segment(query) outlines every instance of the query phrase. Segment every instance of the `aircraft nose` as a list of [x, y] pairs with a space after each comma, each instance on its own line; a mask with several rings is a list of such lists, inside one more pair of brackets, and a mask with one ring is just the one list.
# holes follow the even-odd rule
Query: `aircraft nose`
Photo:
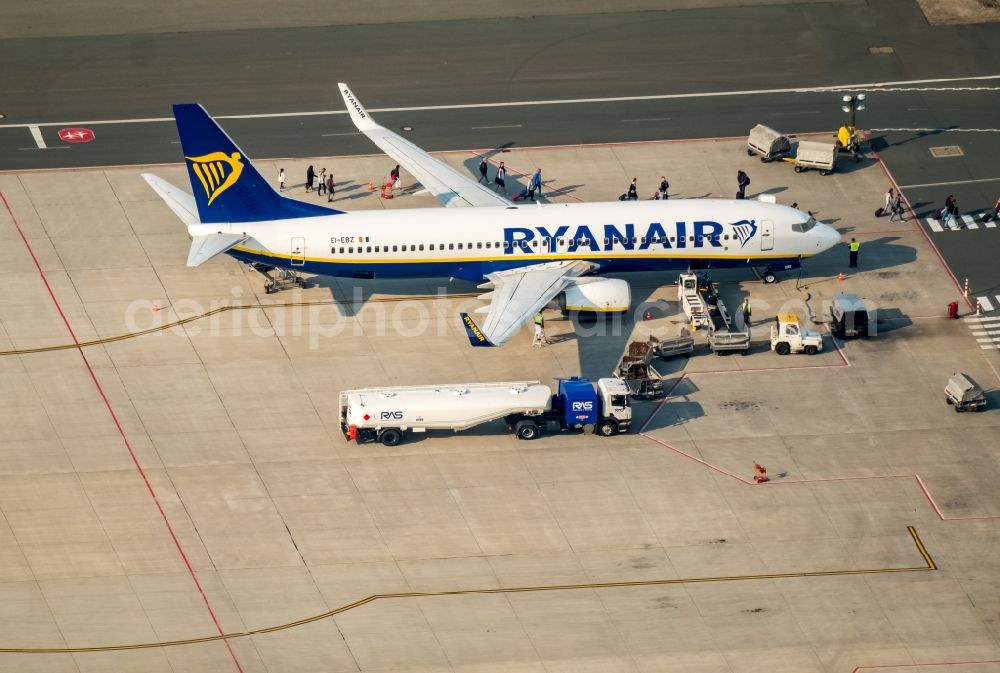
[[831, 226], [825, 224], [821, 224], [818, 226], [822, 227], [821, 246], [823, 250], [828, 250], [841, 242], [841, 236], [839, 232]]

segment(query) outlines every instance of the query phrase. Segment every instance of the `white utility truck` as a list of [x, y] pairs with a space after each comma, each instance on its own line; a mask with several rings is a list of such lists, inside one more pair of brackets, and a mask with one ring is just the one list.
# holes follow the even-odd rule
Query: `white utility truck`
[[790, 313], [776, 315], [776, 325], [772, 325], [770, 337], [771, 349], [780, 355], [786, 355], [790, 353], [796, 353], [815, 354], [823, 349], [823, 341], [820, 333], [802, 329], [799, 323], [797, 315]]
[[559, 379], [558, 394], [554, 395], [549, 387], [536, 381], [454, 384], [375, 388], [342, 391], [339, 398], [341, 427], [347, 438], [360, 442], [379, 441], [387, 446], [396, 446], [406, 433], [440, 429], [458, 431], [503, 418], [519, 439], [529, 440], [537, 438], [542, 431], [556, 432], [569, 429], [591, 427], [594, 433], [605, 437], [628, 431], [632, 413], [626, 384], [618, 378], [602, 378], [595, 383], [579, 377]]

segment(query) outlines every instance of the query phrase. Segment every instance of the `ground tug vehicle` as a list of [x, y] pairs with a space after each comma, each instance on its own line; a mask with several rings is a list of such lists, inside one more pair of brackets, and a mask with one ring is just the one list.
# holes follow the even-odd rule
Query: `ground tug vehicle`
[[502, 418], [519, 439], [533, 440], [543, 432], [556, 432], [574, 429], [593, 429], [594, 434], [607, 437], [629, 431], [632, 415], [626, 383], [616, 378], [602, 378], [595, 382], [579, 377], [558, 379], [558, 393], [554, 395], [549, 387], [536, 381], [427, 385], [361, 389], [342, 391], [339, 398], [341, 427], [347, 439], [362, 442], [378, 441], [387, 446], [398, 445], [407, 432], [422, 433], [428, 430], [463, 430]]
[[771, 349], [780, 355], [786, 355], [790, 353], [798, 353], [815, 354], [823, 349], [823, 341], [820, 333], [802, 329], [795, 314], [787, 313], [776, 315], [776, 324], [771, 326], [770, 339]]

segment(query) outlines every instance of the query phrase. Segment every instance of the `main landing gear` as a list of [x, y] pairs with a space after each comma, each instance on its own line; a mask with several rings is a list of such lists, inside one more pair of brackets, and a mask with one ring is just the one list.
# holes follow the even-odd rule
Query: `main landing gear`
[[301, 276], [297, 272], [257, 262], [249, 262], [248, 266], [265, 277], [266, 281], [264, 287], [266, 293], [269, 294], [283, 290], [298, 287], [304, 289], [309, 286], [308, 282]]

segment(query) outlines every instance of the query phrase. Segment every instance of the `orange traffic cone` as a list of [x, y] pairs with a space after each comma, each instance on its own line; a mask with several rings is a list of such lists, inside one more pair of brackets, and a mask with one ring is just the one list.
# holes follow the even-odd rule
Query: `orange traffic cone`
[[644, 321], [648, 321], [652, 319], [651, 312], [648, 308], [644, 314]]
[[369, 192], [373, 192], [375, 188], [374, 185], [373, 180], [370, 180], [368, 184], [367, 189]]
[[840, 272], [837, 277], [838, 283], [842, 283], [845, 279], [844, 273]]
[[754, 465], [755, 471], [754, 480], [757, 484], [769, 481], [767, 476], [766, 469], [764, 466], [755, 463]]
[[160, 311], [160, 308], [157, 303], [153, 303], [151, 307], [151, 311], [155, 313], [156, 312]]

